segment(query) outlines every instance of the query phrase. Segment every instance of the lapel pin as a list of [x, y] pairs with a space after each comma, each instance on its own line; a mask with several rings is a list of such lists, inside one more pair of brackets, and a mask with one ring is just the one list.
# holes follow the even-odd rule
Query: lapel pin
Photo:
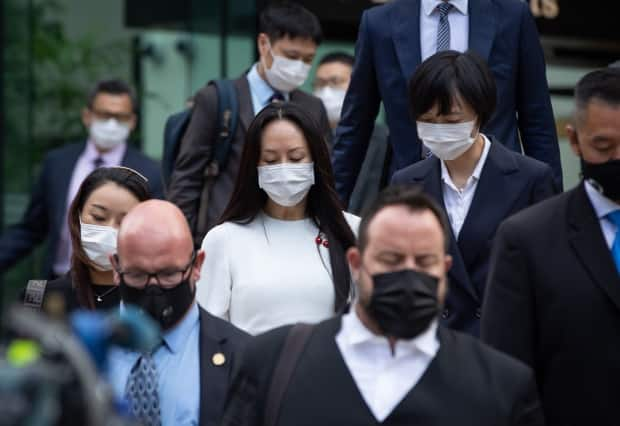
[[215, 366], [219, 366], [223, 365], [226, 361], [225, 355], [219, 352], [217, 353], [215, 353], [212, 358], [212, 362]]

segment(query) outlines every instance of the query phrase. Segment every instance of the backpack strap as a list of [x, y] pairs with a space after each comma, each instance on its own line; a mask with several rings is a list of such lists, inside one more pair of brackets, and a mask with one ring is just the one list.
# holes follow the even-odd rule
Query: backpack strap
[[275, 426], [279, 416], [280, 407], [285, 393], [301, 354], [314, 329], [313, 325], [302, 323], [298, 323], [291, 328], [287, 336], [276, 365], [268, 391], [265, 409], [264, 426]]
[[24, 306], [30, 308], [37, 310], [40, 310], [42, 306], [46, 288], [47, 280], [29, 280], [26, 287], [24, 295]]
[[225, 79], [211, 81], [207, 84], [215, 86], [217, 95], [217, 120], [215, 129], [213, 153], [203, 173], [204, 181], [199, 204], [199, 210], [197, 219], [196, 234], [205, 236], [207, 230], [207, 214], [211, 189], [216, 179], [225, 168], [229, 158], [232, 147], [232, 141], [238, 124], [239, 112], [237, 93], [233, 81]]

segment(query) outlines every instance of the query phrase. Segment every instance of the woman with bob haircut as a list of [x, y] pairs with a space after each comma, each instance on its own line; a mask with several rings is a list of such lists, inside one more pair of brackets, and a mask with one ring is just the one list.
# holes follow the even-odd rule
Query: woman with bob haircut
[[318, 126], [309, 115], [294, 103], [273, 103], [264, 108], [255, 118], [248, 130], [240, 164], [239, 172], [230, 201], [219, 222], [206, 236], [202, 244], [206, 257], [197, 286], [197, 301], [211, 313], [227, 320], [251, 334], [257, 334], [282, 325], [297, 322], [318, 322], [342, 310], [351, 296], [351, 278], [345, 255], [346, 250], [354, 244], [359, 218], [343, 212], [334, 187], [334, 180], [327, 146]]
[[396, 172], [391, 181], [395, 184], [418, 185], [443, 206], [449, 220], [452, 232], [449, 252], [454, 260], [449, 273], [450, 286], [441, 319], [449, 327], [478, 336], [485, 287], [493, 239], [498, 226], [507, 217], [556, 193], [552, 171], [548, 165], [507, 149], [491, 135], [486, 135], [482, 129], [493, 119], [497, 95], [495, 81], [485, 62], [473, 52], [442, 51], [428, 58], [416, 70], [409, 83], [409, 103], [412, 116], [416, 123], [419, 138], [432, 155], [428, 158]]
[[[47, 301], [62, 299], [64, 306], [64, 312], [70, 312], [76, 309], [106, 309], [115, 308], [119, 305], [120, 299], [118, 288], [114, 283], [112, 266], [109, 259], [110, 255], [116, 253], [116, 237], [122, 219], [132, 207], [143, 201], [151, 199], [146, 178], [134, 170], [122, 166], [98, 168], [85, 178], [69, 208], [68, 215], [69, 229], [72, 245], [71, 270], [65, 275], [47, 283], [42, 304], [45, 309]], [[30, 305], [28, 288], [25, 293], [25, 305]]]

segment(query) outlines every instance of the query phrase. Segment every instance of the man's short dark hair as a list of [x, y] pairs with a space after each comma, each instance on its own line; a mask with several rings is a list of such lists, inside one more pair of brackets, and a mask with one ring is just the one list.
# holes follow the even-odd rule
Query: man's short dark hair
[[414, 120], [426, 113], [437, 103], [440, 115], [448, 115], [458, 94], [471, 107], [478, 117], [478, 124], [482, 128], [488, 123], [496, 107], [496, 86], [494, 78], [484, 60], [474, 53], [470, 51], [463, 53], [448, 50], [439, 52], [426, 59], [416, 70], [409, 82], [409, 103], [412, 116]]
[[448, 222], [443, 211], [436, 202], [422, 191], [420, 187], [416, 186], [407, 186], [397, 185], [388, 187], [379, 193], [375, 201], [363, 212], [358, 231], [358, 247], [361, 253], [364, 251], [368, 243], [368, 228], [373, 218], [382, 210], [388, 207], [399, 206], [404, 206], [413, 212], [430, 211], [437, 219], [442, 229], [444, 236], [444, 247], [447, 253], [450, 242], [450, 230]]
[[259, 33], [265, 33], [273, 44], [280, 39], [287, 37], [292, 39], [299, 38], [313, 40], [318, 46], [322, 41], [323, 36], [320, 23], [317, 17], [311, 12], [299, 4], [291, 2], [279, 2], [266, 7], [260, 15], [259, 22]]
[[108, 80], [104, 80], [98, 81], [88, 94], [87, 104], [88, 108], [92, 109], [96, 96], [103, 93], [115, 95], [128, 95], [130, 98], [132, 106], [132, 111], [135, 111], [137, 106], [135, 92], [127, 83], [119, 79], [110, 79]]
[[610, 105], [614, 106], [620, 106], [620, 68], [610, 67], [590, 72], [580, 79], [575, 89], [575, 99], [577, 110], [584, 110], [593, 99], [601, 100]]
[[353, 67], [354, 63], [354, 56], [348, 53], [344, 52], [333, 52], [327, 54], [321, 58], [318, 65], [320, 66], [326, 64], [335, 62], [344, 64]]

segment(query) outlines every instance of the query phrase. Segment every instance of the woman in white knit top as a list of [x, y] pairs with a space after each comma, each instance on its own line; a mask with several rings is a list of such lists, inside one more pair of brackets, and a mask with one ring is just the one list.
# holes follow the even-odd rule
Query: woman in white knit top
[[258, 114], [248, 130], [237, 179], [231, 199], [218, 225], [207, 234], [202, 244], [206, 257], [197, 286], [197, 301], [211, 313], [228, 320], [250, 334], [257, 334], [282, 325], [298, 322], [317, 322], [329, 317], [343, 308], [349, 298], [352, 283], [344, 252], [355, 243], [359, 218], [343, 212], [334, 189], [334, 182], [327, 146], [318, 128], [306, 113], [294, 104], [279, 103], [268, 106]]

